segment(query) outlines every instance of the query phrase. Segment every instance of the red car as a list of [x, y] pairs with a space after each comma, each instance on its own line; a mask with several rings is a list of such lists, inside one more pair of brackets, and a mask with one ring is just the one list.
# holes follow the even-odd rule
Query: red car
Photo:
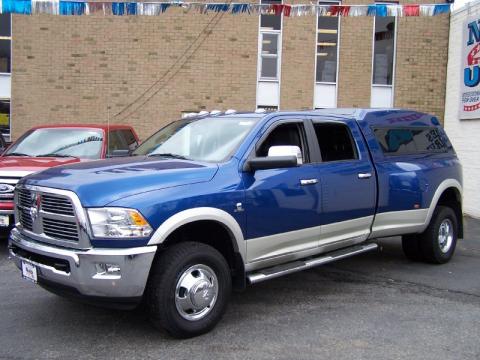
[[15, 185], [21, 177], [55, 166], [84, 161], [102, 159], [117, 156], [125, 156], [138, 145], [138, 138], [133, 128], [125, 125], [71, 124], [73, 125], [49, 125], [34, 127], [25, 133], [0, 156], [0, 229], [6, 230], [14, 225], [13, 216], [14, 205], [13, 200]]

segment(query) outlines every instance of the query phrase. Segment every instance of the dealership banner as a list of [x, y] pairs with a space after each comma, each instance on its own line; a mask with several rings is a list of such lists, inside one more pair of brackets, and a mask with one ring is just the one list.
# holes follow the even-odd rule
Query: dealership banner
[[471, 119], [480, 118], [480, 31], [480, 19], [478, 15], [466, 20], [463, 26], [463, 47], [461, 55], [461, 68], [460, 119]]
[[178, 1], [159, 2], [155, 1], [101, 1], [49, 0], [0, 0], [0, 13], [8, 13], [28, 15], [43, 14], [68, 16], [77, 15], [100, 15], [133, 16], [137, 15], [152, 16], [158, 16], [173, 8], [181, 8], [186, 13], [190, 11], [202, 14], [215, 13], [228, 13], [234, 15], [244, 14], [249, 15], [282, 15], [288, 17], [312, 15], [318, 16], [351, 17], [363, 16], [384, 17], [390, 16], [401, 17], [435, 16], [450, 13], [451, 9], [451, 4], [367, 4], [351, 5], [327, 4], [269, 4], [225, 2], [213, 3]]

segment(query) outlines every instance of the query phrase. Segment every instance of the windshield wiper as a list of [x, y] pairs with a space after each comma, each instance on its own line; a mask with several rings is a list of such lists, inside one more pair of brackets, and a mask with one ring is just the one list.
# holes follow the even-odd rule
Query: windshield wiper
[[64, 158], [69, 157], [78, 159], [78, 157], [76, 156], [64, 154], [53, 153], [50, 153], [46, 154], [36, 155], [36, 157], [53, 157]]
[[12, 153], [8, 153], [3, 156], [31, 156], [29, 155], [24, 153], [16, 152], [10, 152]]
[[162, 157], [179, 159], [186, 160], [190, 160], [186, 157], [178, 154], [170, 153], [155, 153], [147, 155], [149, 157]]

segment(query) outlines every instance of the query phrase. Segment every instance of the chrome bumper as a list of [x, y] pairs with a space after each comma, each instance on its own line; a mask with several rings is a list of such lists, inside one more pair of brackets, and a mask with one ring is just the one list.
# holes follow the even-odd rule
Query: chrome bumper
[[[76, 289], [80, 295], [91, 297], [100, 297], [120, 299], [125, 298], [137, 298], [143, 295], [150, 269], [157, 247], [151, 246], [123, 249], [101, 249], [79, 250], [60, 248], [34, 242], [22, 234], [16, 229], [12, 229], [9, 240], [9, 253], [18, 268], [21, 269], [22, 260], [32, 263], [37, 267], [38, 281], [40, 285], [45, 282], [63, 287]], [[69, 270], [61, 270], [43, 262], [41, 259], [53, 259], [69, 262]], [[111, 264], [120, 269], [113, 274], [106, 274], [98, 270], [98, 264]], [[27, 253], [32, 254], [41, 260], [33, 261], [20, 255], [22, 249]]]

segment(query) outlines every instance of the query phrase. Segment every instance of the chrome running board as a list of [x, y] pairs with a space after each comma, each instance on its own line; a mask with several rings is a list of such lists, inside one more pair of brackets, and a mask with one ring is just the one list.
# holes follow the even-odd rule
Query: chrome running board
[[272, 279], [285, 275], [311, 268], [329, 263], [362, 253], [374, 250], [378, 248], [377, 243], [368, 243], [370, 244], [357, 245], [324, 254], [322, 256], [310, 258], [303, 260], [299, 260], [289, 263], [283, 264], [253, 272], [254, 273], [247, 274], [247, 278], [250, 284], [253, 284]]

